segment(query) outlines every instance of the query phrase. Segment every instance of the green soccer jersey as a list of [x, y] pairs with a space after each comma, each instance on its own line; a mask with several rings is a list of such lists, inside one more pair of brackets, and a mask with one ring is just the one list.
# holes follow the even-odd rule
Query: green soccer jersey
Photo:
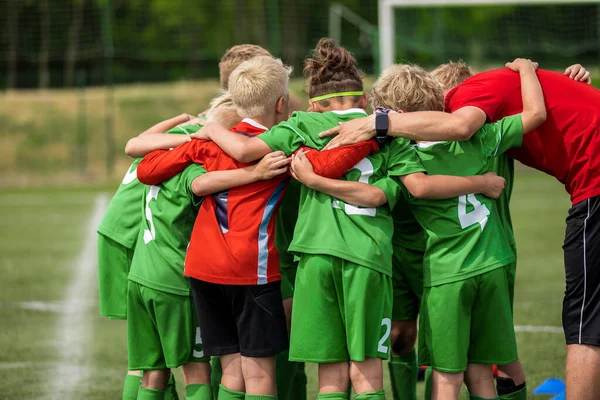
[[[138, 200], [136, 212], [141, 227], [138, 231], [138, 237], [130, 270], [129, 279], [150, 288], [180, 295], [189, 295], [189, 284], [183, 273], [185, 256], [191, 233], [201, 200], [193, 194], [191, 187], [192, 181], [207, 171], [199, 165], [191, 165], [179, 174], [167, 181], [155, 186], [147, 186], [143, 185], [144, 191]], [[166, 132], [173, 134], [189, 134], [197, 131], [202, 127], [197, 125], [189, 125], [174, 128]], [[140, 213], [140, 200], [143, 207]]]
[[[137, 166], [141, 160], [141, 158], [135, 160], [129, 168], [119, 187], [110, 202], [99, 227], [97, 232], [106, 236], [128, 248], [133, 249], [138, 235], [141, 222], [141, 217], [139, 211], [139, 201], [143, 197], [145, 186], [138, 181], [137, 176]], [[201, 126], [195, 125], [176, 127], [166, 133], [190, 134], [199, 130]]]
[[133, 249], [139, 232], [140, 223], [139, 206], [139, 202], [143, 195], [144, 187], [137, 178], [137, 166], [141, 159], [136, 159], [129, 168], [119, 187], [110, 202], [98, 229], [98, 233], [102, 234], [128, 248]]
[[394, 223], [394, 234], [392, 240], [393, 249], [400, 248], [405, 248], [420, 251], [425, 251], [427, 240], [427, 236], [421, 225], [418, 222], [410, 209], [406, 198], [402, 198], [394, 208], [392, 212], [392, 215]]
[[[391, 276], [392, 272], [391, 264], [392, 250], [390, 238], [394, 232], [391, 211], [399, 197], [400, 185], [397, 180], [388, 176], [391, 172], [398, 176], [424, 171], [414, 150], [405, 139], [396, 139], [379, 151], [362, 160], [340, 179], [369, 183], [383, 190], [388, 200], [386, 205], [376, 208], [365, 208], [347, 204], [324, 193], [302, 186], [301, 190], [299, 214], [289, 251], [293, 253], [326, 254], [338, 257], [373, 269]], [[318, 149], [323, 148], [330, 138], [319, 138], [319, 133], [346, 121], [366, 116], [366, 112], [361, 108], [320, 113], [295, 112], [289, 120], [281, 123], [259, 136], [274, 151], [282, 151], [289, 156], [302, 145]]]
[[275, 243], [280, 255], [280, 267], [282, 271], [285, 269], [294, 269], [296, 265], [293, 254], [288, 251], [292, 238], [298, 216], [301, 188], [301, 183], [295, 180], [291, 180], [281, 203], [276, 220], [276, 228]]
[[[428, 287], [463, 280], [503, 266], [513, 261], [514, 257], [498, 213], [495, 201], [482, 195], [471, 194], [443, 200], [430, 200], [409, 198], [414, 215], [427, 233], [428, 239], [424, 262], [424, 285]], [[520, 146], [522, 139], [522, 123], [520, 115], [515, 115], [491, 124], [484, 125], [469, 141], [455, 142], [420, 143], [416, 146], [418, 154], [428, 172], [432, 174], [445, 174], [459, 176], [467, 176], [483, 174], [494, 170], [494, 157], [500, 156], [511, 147]]]

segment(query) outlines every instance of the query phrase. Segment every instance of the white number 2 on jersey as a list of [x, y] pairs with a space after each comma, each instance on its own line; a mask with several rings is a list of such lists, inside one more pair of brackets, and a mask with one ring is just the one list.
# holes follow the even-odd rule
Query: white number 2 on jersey
[[156, 200], [160, 189], [160, 187], [156, 186], [151, 186], [146, 198], [145, 216], [149, 223], [150, 229], [144, 229], [144, 240], [145, 244], [146, 244], [155, 239], [155, 227], [154, 223], [152, 219], [152, 212], [149, 206], [152, 199]]
[[[458, 217], [462, 228], [464, 229], [477, 223], [481, 224], [481, 231], [485, 228], [490, 212], [488, 208], [478, 200], [474, 194], [470, 194], [466, 195], [458, 196]], [[474, 209], [470, 212], [466, 213], [467, 202], [471, 204]]]
[[[342, 202], [337, 200], [332, 200], [332, 207], [335, 208], [342, 209], [341, 203], [343, 204], [343, 208], [344, 212], [348, 215], [363, 215], [373, 217], [376, 215], [376, 208], [363, 208], [348, 204]], [[358, 182], [368, 183], [369, 178], [374, 174], [374, 168], [372, 163], [368, 158], [364, 158], [351, 169], [358, 169], [361, 173], [360, 177]]]

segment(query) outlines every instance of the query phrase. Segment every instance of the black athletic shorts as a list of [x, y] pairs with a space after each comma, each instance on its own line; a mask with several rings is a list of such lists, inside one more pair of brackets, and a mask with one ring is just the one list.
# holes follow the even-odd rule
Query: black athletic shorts
[[600, 195], [583, 201], [573, 206], [569, 211], [563, 248], [564, 252], [566, 283], [566, 288], [563, 306], [562, 320], [567, 344], [579, 344], [600, 346]]
[[276, 355], [289, 348], [289, 342], [286, 319], [283, 307], [279, 281], [261, 285], [221, 285], [198, 280], [190, 279], [192, 292], [194, 300], [203, 343], [204, 353], [209, 356], [216, 356], [237, 353], [247, 357], [268, 357]]

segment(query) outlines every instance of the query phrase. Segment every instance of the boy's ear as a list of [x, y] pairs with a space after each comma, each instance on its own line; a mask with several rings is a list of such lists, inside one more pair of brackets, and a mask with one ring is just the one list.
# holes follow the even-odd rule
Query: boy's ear
[[276, 109], [277, 113], [283, 113], [284, 109], [284, 105], [285, 99], [284, 97], [281, 97], [277, 100], [276, 105]]
[[405, 111], [400, 109], [396, 110], [397, 113], [405, 113]]
[[368, 93], [364, 93], [361, 98], [360, 103], [360, 108], [366, 109], [368, 105], [368, 97], [369, 97]]
[[312, 101], [313, 100], [308, 100], [309, 104], [309, 109], [313, 112], [317, 112], [319, 111], [317, 103]]

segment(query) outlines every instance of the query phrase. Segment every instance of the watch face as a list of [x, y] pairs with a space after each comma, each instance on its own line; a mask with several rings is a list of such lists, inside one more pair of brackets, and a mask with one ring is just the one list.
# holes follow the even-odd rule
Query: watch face
[[376, 127], [377, 135], [387, 135], [387, 131], [389, 126], [389, 118], [387, 114], [377, 114], [376, 117]]

